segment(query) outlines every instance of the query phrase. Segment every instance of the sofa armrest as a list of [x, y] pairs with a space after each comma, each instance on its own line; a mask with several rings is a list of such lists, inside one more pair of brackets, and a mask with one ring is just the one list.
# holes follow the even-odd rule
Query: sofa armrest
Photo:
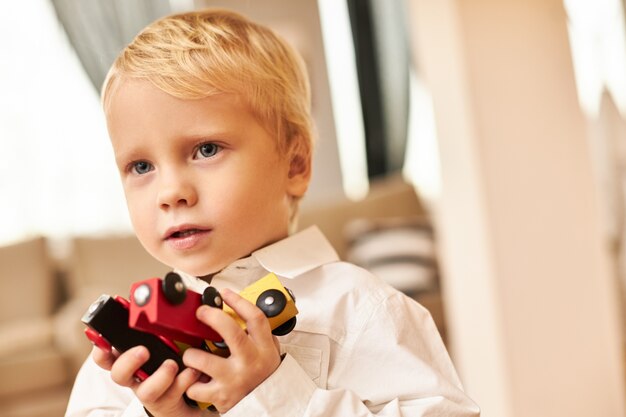
[[0, 324], [0, 340], [4, 341], [0, 345], [0, 358], [6, 358], [16, 354], [44, 346], [53, 344], [53, 322], [52, 318], [44, 317], [39, 318], [19, 319]]
[[106, 292], [100, 286], [91, 286], [81, 288], [76, 295], [63, 305], [55, 315], [53, 322], [53, 335], [56, 345], [59, 350], [66, 358], [70, 367], [69, 370], [73, 377], [77, 373], [84, 361], [91, 351], [92, 345], [84, 334], [85, 325], [81, 322], [81, 318], [91, 304], [102, 294]]

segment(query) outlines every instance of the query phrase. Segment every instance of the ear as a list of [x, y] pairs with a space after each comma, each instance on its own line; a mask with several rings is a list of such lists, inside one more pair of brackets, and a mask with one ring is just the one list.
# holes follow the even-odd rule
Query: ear
[[307, 191], [311, 176], [311, 157], [310, 153], [299, 152], [296, 149], [295, 152], [291, 152], [289, 163], [289, 168], [287, 182], [288, 180], [288, 186], [287, 190], [290, 196], [298, 198], [302, 197]]

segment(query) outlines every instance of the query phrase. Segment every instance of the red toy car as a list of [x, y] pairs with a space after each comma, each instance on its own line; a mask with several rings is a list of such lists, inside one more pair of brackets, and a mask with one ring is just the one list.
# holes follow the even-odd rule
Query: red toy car
[[[208, 286], [202, 295], [186, 289], [181, 277], [174, 272], [169, 272], [164, 279], [154, 278], [132, 284], [129, 311], [129, 323], [130, 327], [162, 336], [185, 345], [197, 347], [203, 346], [212, 351], [211, 345], [223, 349], [222, 337], [213, 329], [196, 319], [195, 312], [203, 303], [218, 308], [222, 308], [229, 314], [245, 329], [245, 322], [228, 306], [223, 304], [219, 293], [214, 287]], [[240, 292], [241, 296], [259, 307], [268, 318], [274, 335], [285, 335], [295, 328], [297, 310], [292, 293], [283, 286], [275, 275], [270, 273]]]

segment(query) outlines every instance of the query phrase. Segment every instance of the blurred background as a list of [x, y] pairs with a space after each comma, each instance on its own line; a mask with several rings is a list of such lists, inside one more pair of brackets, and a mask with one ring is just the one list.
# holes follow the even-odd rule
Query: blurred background
[[114, 57], [146, 24], [166, 14], [211, 6], [232, 8], [275, 29], [298, 49], [307, 63], [313, 90], [313, 111], [318, 134], [312, 185], [301, 207], [300, 228], [317, 223], [344, 258], [366, 267], [430, 309], [469, 395], [481, 406], [484, 416], [513, 417], [625, 417], [626, 166], [626, 37], [623, 0], [255, 0], [29, 0], [4, 2], [0, 10], [3, 53], [0, 62], [0, 402], [0, 417], [62, 416], [76, 371], [90, 350], [79, 320], [88, 305], [102, 293], [127, 295], [131, 281], [163, 275], [168, 268], [151, 259], [133, 237], [99, 102], [99, 88]]

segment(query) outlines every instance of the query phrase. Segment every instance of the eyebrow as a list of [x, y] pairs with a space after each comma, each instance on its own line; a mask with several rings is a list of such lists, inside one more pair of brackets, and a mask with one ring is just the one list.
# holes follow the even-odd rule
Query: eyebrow
[[117, 152], [114, 147], [114, 155], [116, 164], [119, 168], [123, 168], [130, 162], [143, 159], [142, 155], [144, 152], [135, 148], [129, 150]]

